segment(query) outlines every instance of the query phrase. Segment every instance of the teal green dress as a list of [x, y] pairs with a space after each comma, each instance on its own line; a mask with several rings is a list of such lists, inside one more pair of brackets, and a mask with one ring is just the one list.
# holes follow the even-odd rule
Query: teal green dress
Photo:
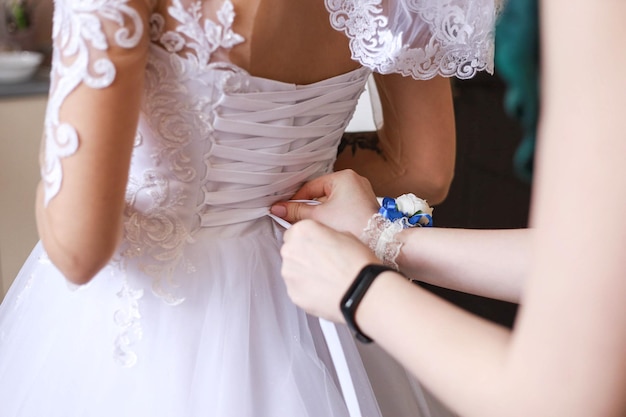
[[508, 0], [505, 8], [501, 15], [496, 29], [495, 68], [506, 84], [505, 107], [507, 113], [519, 121], [523, 130], [523, 137], [514, 156], [514, 167], [517, 174], [526, 181], [530, 182], [532, 178], [536, 131], [539, 114], [540, 99], [539, 86], [539, 29], [537, 0]]

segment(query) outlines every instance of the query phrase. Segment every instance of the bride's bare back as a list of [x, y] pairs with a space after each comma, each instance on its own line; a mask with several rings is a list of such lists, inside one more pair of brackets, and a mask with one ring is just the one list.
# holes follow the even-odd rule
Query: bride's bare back
[[[328, 11], [323, 0], [305, 0], [301, 1], [285, 0], [232, 0], [234, 11], [233, 32], [241, 37], [241, 41], [227, 51], [215, 51], [214, 56], [222, 54], [217, 60], [230, 62], [247, 71], [254, 76], [302, 85], [322, 80], [357, 68], [360, 64], [351, 59], [348, 37], [331, 26]], [[223, 4], [222, 0], [205, 0], [201, 3], [188, 0], [180, 0], [183, 9], [188, 9], [200, 3], [199, 11], [203, 17], [219, 21], [218, 13]], [[175, 30], [181, 22], [169, 15], [168, 10], [172, 5], [172, 1], [160, 0], [155, 11], [165, 19], [164, 26], [169, 30]], [[186, 54], [185, 49], [178, 54]]]
[[257, 76], [298, 84], [307, 84], [355, 69], [360, 65], [351, 59], [348, 38], [342, 33], [332, 28], [324, 2], [319, 0], [304, 0], [300, 1], [288, 0], [238, 0], [234, 2], [236, 14], [239, 18], [234, 21], [234, 29], [248, 40], [232, 49], [230, 56], [232, 62]]

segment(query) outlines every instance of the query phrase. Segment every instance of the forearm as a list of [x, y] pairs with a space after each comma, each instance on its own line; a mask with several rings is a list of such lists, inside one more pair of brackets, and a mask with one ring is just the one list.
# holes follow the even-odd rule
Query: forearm
[[439, 286], [473, 294], [518, 303], [528, 270], [532, 229], [481, 230], [442, 228], [434, 228], [415, 228], [407, 229], [397, 235], [398, 240], [403, 243], [397, 262], [403, 272], [412, 278]]
[[453, 176], [452, 170], [447, 170], [442, 166], [441, 170], [430, 171], [425, 164], [411, 162], [408, 168], [409, 162], [399, 162], [381, 152], [368, 149], [358, 149], [353, 154], [351, 149], [347, 148], [339, 155], [335, 165], [335, 171], [346, 169], [352, 169], [369, 180], [377, 196], [397, 196], [408, 192], [412, 192], [434, 205], [443, 201], [447, 195]]
[[529, 329], [527, 322], [518, 324], [515, 337], [512, 331], [468, 313], [406, 280], [400, 275], [388, 272], [379, 276], [373, 283], [357, 309], [356, 320], [362, 331], [371, 337], [400, 362], [440, 399], [458, 414], [467, 417], [586, 416], [618, 416], [619, 405], [610, 398], [615, 392], [607, 393], [607, 389], [614, 389], [606, 383], [620, 371], [605, 371], [617, 367], [615, 351], [609, 356], [609, 365], [596, 365], [588, 350], [575, 345], [581, 340], [570, 327], [565, 330], [558, 324], [567, 323], [559, 317], [555, 319], [544, 311], [540, 320], [546, 324], [544, 333]]
[[393, 273], [383, 273], [376, 279], [366, 294], [357, 311], [356, 320], [362, 330], [399, 361], [436, 395], [456, 412], [464, 416], [504, 416], [502, 409], [505, 405], [502, 390], [502, 383], [506, 370], [506, 357], [511, 335], [508, 330], [466, 313], [415, 285], [409, 283], [405, 278]]
[[[62, 181], [60, 191], [45, 205], [43, 196], [44, 189], [41, 184], [38, 191], [36, 210], [39, 234], [50, 259], [60, 270], [68, 280], [76, 284], [85, 284], [109, 261], [121, 239], [124, 203], [137, 116], [129, 111], [123, 116], [107, 118], [91, 109], [82, 111], [82, 116], [75, 124], [84, 139], [80, 144], [78, 153], [62, 159]], [[107, 103], [102, 104], [103, 109], [111, 105]]]
[[[111, 207], [106, 215], [97, 220], [93, 218], [95, 213], [88, 207], [92, 202], [86, 201], [71, 203], [61, 198], [53, 200], [49, 205], [58, 210], [50, 210], [43, 205], [43, 188], [41, 184], [37, 188], [36, 215], [38, 233], [50, 259], [69, 281], [76, 284], [83, 284], [88, 282], [110, 259], [119, 243], [122, 233], [122, 205], [117, 211]], [[72, 213], [64, 216], [63, 213]]]

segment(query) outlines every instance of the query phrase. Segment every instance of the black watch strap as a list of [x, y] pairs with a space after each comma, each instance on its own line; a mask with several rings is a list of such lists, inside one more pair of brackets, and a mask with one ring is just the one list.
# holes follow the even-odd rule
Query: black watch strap
[[393, 268], [379, 264], [370, 264], [363, 267], [345, 294], [341, 301], [340, 308], [347, 325], [354, 334], [357, 340], [363, 343], [371, 343], [373, 340], [362, 332], [356, 322], [355, 317], [356, 311], [362, 299], [372, 283], [379, 274], [386, 271], [395, 271]]

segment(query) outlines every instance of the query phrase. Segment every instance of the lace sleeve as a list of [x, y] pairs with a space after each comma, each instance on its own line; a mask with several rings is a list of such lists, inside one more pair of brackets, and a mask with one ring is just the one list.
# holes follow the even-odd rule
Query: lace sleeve
[[40, 165], [44, 189], [44, 205], [48, 204], [53, 197], [59, 192], [63, 176], [61, 160], [77, 152], [79, 145], [79, 136], [69, 116], [67, 120], [61, 120], [61, 108], [67, 97], [80, 86], [84, 85], [92, 89], [101, 89], [111, 86], [116, 76], [116, 67], [110, 55], [110, 49], [128, 50], [137, 47], [144, 35], [144, 21], [147, 8], [131, 4], [134, 0], [56, 0], [54, 4], [53, 26], [52, 30], [53, 44], [51, 83], [44, 127], [44, 146]]
[[494, 37], [498, 0], [325, 0], [332, 26], [336, 29], [344, 32], [349, 37], [352, 57], [363, 65], [381, 74], [398, 73], [418, 79], [430, 79], [437, 75], [462, 78], [471, 78], [479, 71], [493, 72]]

